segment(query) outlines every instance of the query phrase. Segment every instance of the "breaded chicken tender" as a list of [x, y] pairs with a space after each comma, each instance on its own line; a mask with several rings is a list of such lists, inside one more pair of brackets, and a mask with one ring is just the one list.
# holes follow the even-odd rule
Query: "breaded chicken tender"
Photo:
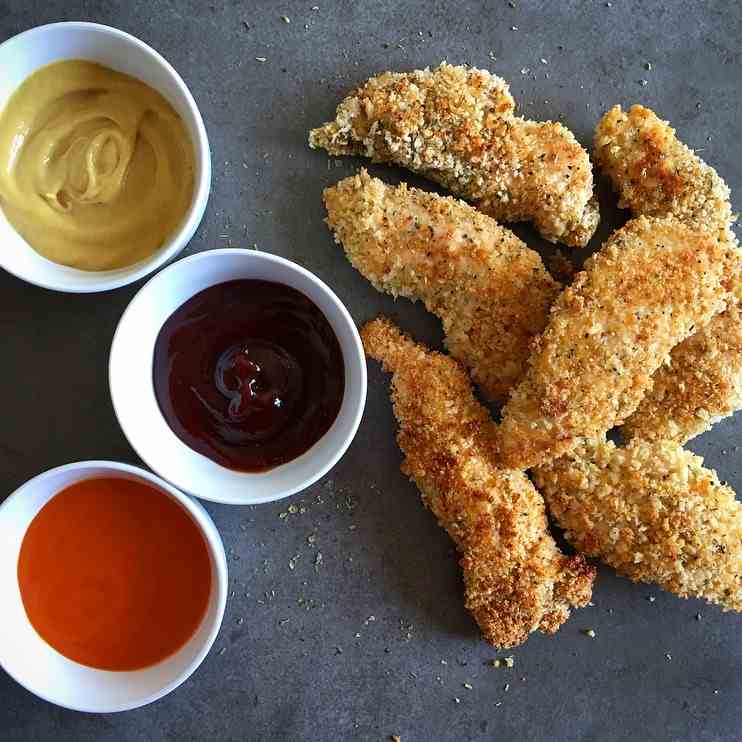
[[606, 113], [596, 127], [594, 142], [594, 156], [596, 163], [610, 179], [619, 196], [619, 207], [630, 209], [635, 216], [673, 216], [692, 227], [714, 233], [721, 239], [733, 239], [730, 227], [735, 218], [732, 213], [729, 188], [719, 175], [676, 137], [674, 129], [649, 109], [635, 104], [627, 113], [617, 105]]
[[597, 203], [593, 196], [593, 175], [589, 157], [570, 131], [559, 123], [530, 121], [514, 115], [515, 104], [505, 81], [487, 71], [444, 64], [434, 70], [427, 69], [404, 73], [386, 73], [370, 79], [338, 105], [335, 120], [309, 132], [310, 147], [326, 149], [331, 155], [363, 155], [375, 161], [399, 165], [428, 177], [496, 219], [504, 222], [531, 221], [547, 240], [583, 247], [594, 233], [600, 218]]
[[534, 471], [534, 478], [548, 505], [551, 514], [565, 531], [566, 539], [585, 555], [599, 558], [633, 581], [653, 582], [682, 597], [699, 597], [733, 611], [742, 611], [742, 507], [731, 488], [720, 483], [715, 472], [703, 467], [703, 460], [672, 441], [645, 441], [636, 439], [624, 449], [604, 440], [584, 442], [569, 454]]
[[511, 387], [522, 377], [532, 341], [546, 326], [550, 306], [562, 287], [548, 275], [539, 256], [507, 229], [463, 202], [403, 186], [391, 187], [362, 170], [360, 174], [343, 180], [324, 192], [328, 223], [352, 264], [380, 291], [424, 302], [427, 309], [442, 319], [449, 352], [468, 367], [487, 399], [504, 400]]
[[521, 644], [534, 629], [553, 634], [568, 617], [571, 606], [583, 607], [590, 599], [595, 570], [579, 555], [568, 557], [560, 552], [548, 531], [543, 500], [522, 472], [501, 470], [493, 458], [494, 421], [473, 396], [468, 375], [453, 358], [429, 351], [406, 337], [389, 321], [380, 319], [367, 324], [361, 332], [367, 355], [382, 361], [385, 370], [393, 372], [392, 393], [395, 413], [400, 426], [398, 442], [406, 457], [401, 470], [415, 481], [425, 502], [454, 541], [461, 554], [466, 603], [487, 641], [502, 648]]
[[538, 340], [523, 381], [516, 387], [504, 409], [499, 442], [504, 467], [522, 469], [542, 464], [573, 449], [582, 437], [594, 438], [621, 423], [635, 410], [651, 383], [652, 374], [667, 360], [672, 349], [726, 307], [728, 295], [723, 284], [732, 248], [704, 234], [697, 233], [673, 219], [650, 219], [641, 217], [629, 222], [610, 237], [602, 249], [586, 261], [585, 268], [555, 301], [546, 330]]
[[715, 423], [742, 408], [742, 309], [737, 302], [712, 319], [707, 326], [690, 337], [672, 351], [669, 363], [659, 369], [653, 377], [653, 386], [620, 429], [624, 439], [643, 438], [650, 440], [671, 440], [681, 444], [706, 431]]
[[[719, 175], [676, 137], [674, 130], [647, 108], [635, 104], [626, 114], [618, 105], [606, 113], [598, 125], [595, 136], [595, 159], [611, 180], [620, 197], [619, 206], [631, 209], [635, 215], [673, 216], [696, 229], [701, 229], [732, 243], [736, 241], [730, 226], [735, 219], [731, 209], [729, 189]], [[669, 363], [656, 371], [653, 386], [621, 430], [625, 438], [638, 437], [673, 440], [682, 443], [709, 429], [713, 423], [742, 409], [742, 330], [739, 307], [735, 303], [672, 351]], [[737, 299], [742, 298], [742, 284], [737, 277], [734, 281]]]

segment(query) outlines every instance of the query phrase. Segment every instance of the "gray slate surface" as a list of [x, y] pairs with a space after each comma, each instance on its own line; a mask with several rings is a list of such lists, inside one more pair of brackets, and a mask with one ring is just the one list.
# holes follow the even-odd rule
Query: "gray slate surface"
[[[450, 543], [401, 474], [385, 377], [372, 365], [366, 415], [351, 450], [325, 481], [289, 501], [247, 509], [208, 505], [229, 552], [231, 595], [219, 641], [199, 671], [180, 689], [154, 705], [121, 715], [93, 716], [48, 706], [0, 674], [0, 740], [150, 741], [155, 740], [387, 740], [393, 733], [410, 740], [741, 740], [739, 710], [742, 694], [740, 618], [599, 572], [593, 607], [577, 612], [555, 637], [534, 636], [514, 652], [498, 653], [479, 640], [476, 628], [463, 608], [459, 573]], [[333, 286], [359, 323], [384, 310], [421, 339], [440, 346], [440, 327], [419, 307], [379, 295], [350, 267], [324, 227], [321, 188], [353, 172], [358, 162], [333, 162], [306, 147], [306, 130], [330, 117], [342, 94], [374, 73], [449, 62], [489, 67], [508, 79], [525, 115], [535, 118], [560, 118], [588, 145], [599, 114], [614, 103], [643, 102], [674, 123], [683, 139], [717, 167], [736, 194], [742, 189], [741, 72], [742, 7], [737, 2], [457, 2], [332, 2], [326, 0], [274, 3], [76, 0], [0, 0], [0, 40], [40, 23], [66, 19], [100, 21], [132, 32], [162, 52], [184, 77], [202, 109], [213, 149], [213, 190], [205, 220], [185, 254], [227, 245], [250, 245], [295, 259]], [[0, 405], [0, 497], [49, 466], [96, 457], [139, 463], [117, 427], [107, 392], [107, 357], [114, 326], [138, 286], [90, 297], [40, 291], [2, 273], [0, 280], [0, 331], [2, 354]], [[721, 424], [692, 445], [726, 479], [741, 489], [739, 418]], [[602, 183], [603, 236], [623, 221], [612, 195]], [[514, 669], [492, 669], [485, 661], [510, 653], [515, 657]], [[531, 244], [545, 247], [528, 228], [517, 229]], [[389, 180], [409, 177], [389, 169], [374, 169]], [[280, 520], [290, 503], [306, 510]]]

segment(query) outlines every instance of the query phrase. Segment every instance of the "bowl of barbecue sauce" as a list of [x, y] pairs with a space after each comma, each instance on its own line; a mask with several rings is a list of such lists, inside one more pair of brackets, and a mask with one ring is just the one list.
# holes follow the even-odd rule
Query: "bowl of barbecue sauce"
[[309, 450], [329, 430], [341, 409], [345, 382], [343, 353], [331, 325], [314, 302], [298, 290], [281, 283], [252, 279], [240, 279], [212, 285], [189, 299], [166, 320], [155, 342], [153, 365], [154, 390], [160, 409], [172, 431], [189, 447], [229, 469], [255, 473], [285, 464]]
[[197, 254], [169, 266], [141, 289], [123, 314], [112, 343], [109, 372], [113, 405], [124, 433], [139, 455], [152, 469], [184, 491], [204, 499], [232, 504], [251, 504], [281, 499], [305, 488], [327, 473], [347, 450], [360, 423], [366, 396], [366, 367], [361, 343], [353, 320], [333, 291], [310, 272], [284, 258], [257, 251], [226, 249]]

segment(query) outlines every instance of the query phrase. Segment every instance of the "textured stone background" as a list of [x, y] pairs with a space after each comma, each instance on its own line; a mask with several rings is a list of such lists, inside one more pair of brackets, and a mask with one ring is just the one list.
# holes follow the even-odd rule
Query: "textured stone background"
[[[693, 601], [684, 601], [601, 570], [592, 607], [576, 613], [555, 637], [534, 636], [514, 652], [498, 653], [482, 643], [463, 606], [459, 573], [450, 543], [401, 474], [386, 379], [372, 366], [365, 419], [351, 450], [323, 482], [289, 501], [249, 509], [207, 505], [229, 552], [231, 594], [221, 634], [201, 669], [182, 688], [152, 706], [120, 715], [96, 716], [67, 712], [36, 699], [0, 672], [0, 739], [115, 742], [154, 740], [385, 740], [396, 733], [404, 740], [741, 740], [738, 710], [742, 696], [740, 619]], [[561, 118], [587, 146], [597, 119], [610, 104], [642, 102], [673, 122], [685, 142], [700, 149], [737, 194], [742, 186], [740, 105], [742, 5], [731, 2], [410, 2], [329, 2], [251, 2], [60, 0], [0, 0], [0, 41], [37, 24], [66, 19], [98, 21], [128, 30], [160, 50], [185, 78], [203, 112], [213, 151], [214, 185], [205, 220], [185, 253], [229, 245], [251, 245], [298, 260], [332, 285], [358, 322], [385, 311], [422, 339], [439, 346], [439, 326], [421, 308], [377, 294], [347, 263], [322, 222], [321, 189], [354, 171], [359, 162], [335, 162], [306, 146], [306, 130], [330, 117], [342, 94], [374, 73], [436, 64], [443, 59], [490, 68], [508, 79], [524, 114], [534, 118]], [[138, 286], [96, 296], [74, 296], [41, 291], [2, 273], [0, 280], [0, 498], [38, 472], [59, 464], [92, 457], [138, 462], [116, 425], [107, 390], [107, 354], [116, 322]], [[724, 422], [692, 445], [731, 483], [741, 485], [738, 419]], [[602, 183], [603, 236], [624, 219]], [[512, 654], [516, 662], [511, 670], [487, 667], [488, 659]], [[544, 247], [528, 228], [517, 229], [533, 245]], [[376, 167], [390, 181], [403, 173]], [[280, 519], [290, 504], [301, 510]]]

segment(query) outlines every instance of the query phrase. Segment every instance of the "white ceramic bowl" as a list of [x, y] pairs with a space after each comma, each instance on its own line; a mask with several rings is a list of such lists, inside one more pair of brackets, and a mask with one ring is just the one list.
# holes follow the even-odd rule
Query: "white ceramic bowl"
[[[48, 701], [70, 709], [96, 713], [124, 711], [150, 703], [172, 691], [187, 679], [202, 662], [216, 638], [224, 613], [227, 590], [227, 564], [222, 541], [213, 522], [202, 506], [159, 478], [137, 467], [109, 461], [91, 461], [70, 464], [47, 471], [30, 480], [8, 497], [0, 507], [0, 594], [2, 598], [2, 621], [0, 625], [0, 666], [12, 677], [31, 692]], [[179, 503], [188, 513], [204, 536], [212, 563], [212, 589], [206, 614], [200, 626], [184, 647], [167, 659], [153, 666], [133, 672], [110, 672], [83, 666], [61, 655], [41, 638], [29, 622], [22, 603], [17, 577], [17, 563], [22, 540], [29, 525], [41, 508], [59, 491], [78, 481], [101, 476], [134, 479], [152, 485]]]
[[107, 26], [83, 22], [62, 22], [37, 27], [13, 37], [0, 45], [0, 111], [23, 81], [39, 68], [54, 62], [72, 58], [90, 60], [135, 77], [159, 91], [173, 106], [182, 118], [193, 143], [195, 160], [195, 178], [193, 199], [184, 221], [178, 231], [151, 257], [130, 266], [108, 271], [84, 271], [53, 263], [35, 252], [9, 224], [0, 209], [0, 266], [17, 277], [37, 286], [68, 292], [93, 292], [113, 289], [135, 281], [157, 269], [181, 251], [192, 237], [202, 218], [207, 203], [211, 181], [211, 163], [208, 139], [201, 115], [190, 92], [179, 75], [163, 57], [143, 42], [124, 32]]
[[[328, 472], [348, 448], [358, 428], [365, 404], [367, 379], [365, 357], [357, 329], [347, 310], [330, 288], [310, 272], [289, 260], [267, 253], [243, 249], [218, 249], [190, 256], [171, 265], [149, 281], [132, 300], [121, 318], [112, 343], [109, 366], [110, 389], [115, 413], [127, 439], [148, 466], [181, 489], [203, 499], [230, 504], [254, 504], [278, 500], [303, 490]], [[260, 279], [284, 284], [296, 289], [312, 300], [327, 318], [339, 342], [344, 359], [345, 389], [340, 411], [332, 426], [316, 444], [296, 459], [265, 472], [247, 473], [230, 470], [191, 449], [174, 434], [161, 413], [153, 387], [153, 352], [156, 339], [163, 324], [174, 311], [194, 295], [207, 287], [235, 279]]]

